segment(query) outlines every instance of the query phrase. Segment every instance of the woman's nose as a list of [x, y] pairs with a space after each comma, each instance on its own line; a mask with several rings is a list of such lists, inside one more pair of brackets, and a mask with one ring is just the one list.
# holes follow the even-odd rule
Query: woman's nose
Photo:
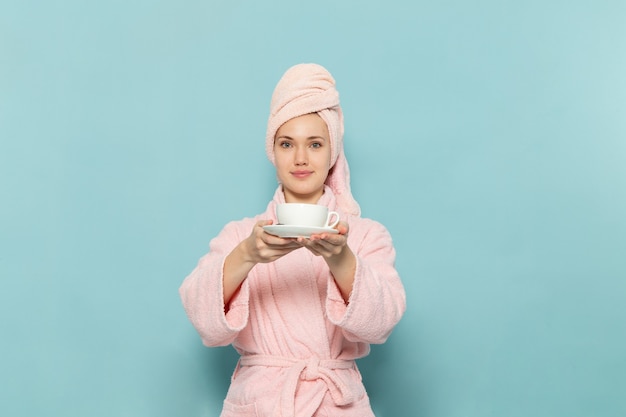
[[308, 162], [308, 156], [305, 148], [301, 147], [297, 147], [295, 154], [295, 164], [298, 165], [306, 165]]

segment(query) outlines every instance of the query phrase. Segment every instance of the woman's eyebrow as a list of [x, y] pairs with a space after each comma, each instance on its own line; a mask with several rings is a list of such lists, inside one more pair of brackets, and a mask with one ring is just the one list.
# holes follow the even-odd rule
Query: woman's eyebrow
[[[306, 138], [307, 141], [314, 140], [320, 140], [327, 141], [328, 139], [323, 136], [310, 136]], [[279, 135], [281, 136], [277, 136], [275, 140], [281, 139], [294, 140], [293, 138], [287, 135]]]

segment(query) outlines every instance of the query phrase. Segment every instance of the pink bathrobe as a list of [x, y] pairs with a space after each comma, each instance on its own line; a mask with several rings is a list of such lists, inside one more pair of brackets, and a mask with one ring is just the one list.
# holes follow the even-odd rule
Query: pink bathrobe
[[[224, 259], [234, 247], [249, 236], [256, 222], [263, 219], [273, 219], [276, 224], [275, 205], [285, 200], [280, 186], [265, 213], [228, 224], [210, 244], [210, 252], [201, 258], [197, 266], [182, 284], [180, 291], [184, 308], [206, 346], [220, 346], [232, 344], [242, 356], [233, 375], [221, 417], [299, 416], [366, 417], [373, 415], [355, 360], [369, 354], [369, 343], [384, 343], [405, 311], [405, 291], [394, 267], [395, 253], [390, 235], [382, 225], [372, 220], [343, 214], [341, 219], [349, 224], [348, 244], [357, 257], [357, 265], [352, 293], [346, 305], [323, 258], [313, 255], [305, 248], [299, 249], [272, 263], [256, 265], [233, 298], [226, 314], [223, 301], [222, 276]], [[328, 187], [318, 203], [339, 212], [333, 192]]]

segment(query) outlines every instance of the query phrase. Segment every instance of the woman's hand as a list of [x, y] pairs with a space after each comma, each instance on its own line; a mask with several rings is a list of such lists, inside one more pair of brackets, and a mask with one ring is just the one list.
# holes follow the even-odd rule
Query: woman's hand
[[339, 233], [337, 234], [324, 233], [311, 235], [308, 239], [301, 237], [297, 238], [297, 242], [308, 249], [314, 254], [326, 258], [330, 258], [335, 257], [341, 254], [347, 246], [347, 238], [349, 227], [347, 223], [343, 222], [339, 222], [336, 227]]
[[253, 263], [267, 263], [272, 262], [291, 252], [296, 249], [303, 247], [295, 238], [282, 238], [266, 233], [262, 226], [271, 225], [273, 220], [264, 220], [256, 223], [250, 236], [243, 242], [242, 241], [246, 260]]

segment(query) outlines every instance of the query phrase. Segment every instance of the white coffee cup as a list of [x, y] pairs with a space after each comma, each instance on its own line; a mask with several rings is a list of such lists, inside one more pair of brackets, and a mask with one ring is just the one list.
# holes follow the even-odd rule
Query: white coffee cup
[[285, 203], [277, 205], [276, 212], [278, 224], [296, 226], [316, 227], [325, 228], [333, 228], [339, 223], [339, 214], [334, 211], [329, 211], [327, 207], [322, 205], [298, 203]]

